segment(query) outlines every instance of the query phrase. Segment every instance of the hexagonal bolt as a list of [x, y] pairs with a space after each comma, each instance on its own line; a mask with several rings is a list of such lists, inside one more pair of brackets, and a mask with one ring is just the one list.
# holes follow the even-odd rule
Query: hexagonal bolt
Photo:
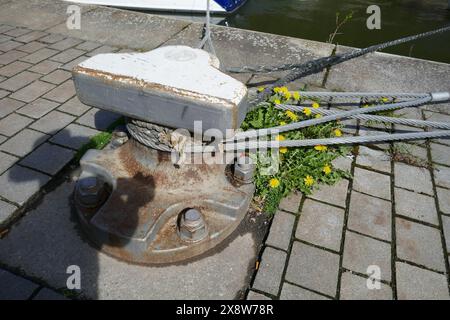
[[103, 185], [101, 185], [99, 179], [94, 176], [87, 176], [89, 177], [84, 177], [80, 179], [77, 183], [76, 188], [76, 198], [80, 203], [82, 205], [89, 208], [97, 206], [100, 202], [103, 189]]
[[255, 167], [251, 158], [244, 156], [246, 157], [239, 157], [237, 161], [234, 166], [234, 178], [240, 182], [245, 183], [251, 183], [253, 180], [254, 171]]
[[181, 239], [188, 242], [197, 242], [203, 240], [208, 234], [207, 227], [203, 218], [202, 214], [196, 209], [188, 209], [181, 213], [178, 229], [178, 233]]

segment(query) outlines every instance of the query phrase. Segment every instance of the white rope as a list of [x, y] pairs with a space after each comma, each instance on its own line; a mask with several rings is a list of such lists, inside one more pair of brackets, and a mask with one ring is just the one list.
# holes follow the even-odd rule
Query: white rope
[[211, 21], [210, 14], [210, 0], [206, 0], [206, 9], [205, 28], [205, 35], [201, 41], [198, 47], [202, 50], [207, 42], [208, 43], [212, 54], [216, 57], [216, 53], [212, 42], [211, 35], [211, 26], [210, 19]]

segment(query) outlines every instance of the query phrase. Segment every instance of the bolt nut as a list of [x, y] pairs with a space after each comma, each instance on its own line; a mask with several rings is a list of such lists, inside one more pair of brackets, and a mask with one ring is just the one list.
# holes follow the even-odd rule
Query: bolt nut
[[255, 167], [251, 158], [247, 157], [240, 157], [237, 161], [234, 166], [234, 178], [238, 181], [244, 183], [251, 183], [253, 180], [254, 171]]
[[100, 182], [98, 178], [93, 176], [88, 176], [90, 177], [85, 177], [78, 180], [76, 187], [76, 198], [80, 204], [86, 207], [91, 208], [97, 206], [101, 200], [101, 196], [103, 191], [103, 186]]
[[197, 242], [202, 240], [206, 237], [208, 233], [206, 225], [201, 213], [195, 209], [188, 209], [182, 213], [179, 222], [178, 233], [181, 239], [188, 242]]

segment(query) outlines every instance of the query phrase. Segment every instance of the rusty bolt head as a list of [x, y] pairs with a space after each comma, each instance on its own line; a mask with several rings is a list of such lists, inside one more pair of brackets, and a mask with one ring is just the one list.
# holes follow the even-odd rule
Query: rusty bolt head
[[85, 177], [80, 179], [77, 184], [76, 191], [78, 200], [83, 206], [88, 207], [95, 207], [99, 203], [103, 189], [103, 187], [100, 183], [97, 177], [91, 176]]
[[240, 157], [236, 163], [234, 167], [234, 178], [239, 181], [245, 183], [251, 183], [253, 180], [254, 171], [255, 167], [252, 160], [248, 157]]
[[192, 242], [196, 242], [204, 239], [208, 234], [206, 225], [204, 220], [201, 214], [198, 210], [194, 209], [189, 209], [182, 213], [179, 224], [178, 232], [181, 239], [185, 241]]

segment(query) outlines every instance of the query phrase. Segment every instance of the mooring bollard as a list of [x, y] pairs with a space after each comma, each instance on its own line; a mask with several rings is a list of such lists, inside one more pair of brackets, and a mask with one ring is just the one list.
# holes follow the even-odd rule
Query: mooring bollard
[[[184, 46], [167, 46], [146, 53], [124, 54], [103, 54], [92, 57], [74, 68], [73, 75], [78, 97], [83, 103], [126, 116], [128, 132], [120, 130], [115, 131], [110, 146], [102, 150], [89, 150], [80, 161], [82, 172], [75, 190], [75, 204], [82, 226], [89, 238], [108, 254], [130, 262], [149, 264], [173, 263], [197, 256], [211, 249], [226, 239], [237, 227], [245, 216], [254, 191], [252, 181], [254, 166], [248, 163], [240, 163], [233, 166], [216, 160], [227, 158], [219, 151], [205, 158], [204, 154], [191, 154], [179, 165], [174, 164], [171, 156], [174, 150], [184, 158], [183, 146], [194, 132], [208, 135], [208, 131], [215, 130], [226, 135], [228, 129], [238, 129], [247, 111], [247, 90], [245, 85], [220, 71], [218, 59], [205, 51]], [[179, 128], [189, 132], [183, 135], [174, 130]], [[194, 125], [194, 121], [201, 121], [201, 129]]]

